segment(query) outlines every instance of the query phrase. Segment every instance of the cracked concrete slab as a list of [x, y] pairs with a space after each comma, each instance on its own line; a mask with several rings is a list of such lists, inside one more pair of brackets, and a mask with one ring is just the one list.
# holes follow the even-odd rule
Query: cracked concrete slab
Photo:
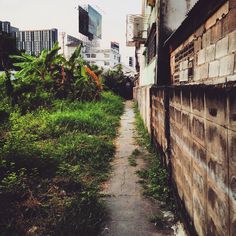
[[125, 111], [121, 119], [121, 125], [119, 131], [119, 135], [116, 141], [116, 154], [113, 163], [113, 173], [110, 180], [106, 185], [107, 187], [104, 189], [105, 201], [109, 211], [109, 219], [103, 229], [102, 236], [150, 236], [173, 235], [171, 230], [160, 231], [151, 223], [149, 219], [160, 211], [158, 204], [142, 196], [142, 186], [138, 183], [139, 179], [135, 171], [142, 169], [146, 163], [141, 159], [137, 160], [137, 166], [135, 167], [130, 166], [128, 158], [132, 153], [138, 147], [135, 141], [135, 136], [137, 136], [134, 123], [135, 121], [135, 116], [133, 108], [133, 104], [131, 101], [127, 101], [125, 105]]

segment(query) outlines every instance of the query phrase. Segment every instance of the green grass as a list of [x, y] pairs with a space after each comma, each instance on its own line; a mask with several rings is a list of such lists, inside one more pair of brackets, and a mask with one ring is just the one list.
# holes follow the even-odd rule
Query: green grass
[[141, 146], [145, 147], [148, 151], [153, 152], [154, 152], [153, 147], [152, 148], [150, 137], [142, 119], [139, 112], [137, 104], [136, 103], [134, 107], [135, 115], [135, 125], [138, 132], [138, 136], [136, 137], [137, 143]]
[[140, 150], [136, 148], [132, 153], [132, 155], [137, 156], [141, 154], [141, 151]]
[[109, 177], [110, 165], [115, 150], [113, 142], [117, 132], [121, 115], [123, 111], [123, 99], [107, 92], [101, 94], [101, 100], [96, 102], [74, 102], [63, 100], [54, 101], [51, 109], [41, 108], [33, 112], [22, 115], [17, 111], [12, 112], [5, 123], [0, 126], [0, 229], [1, 235], [24, 235], [34, 227], [36, 235], [77, 235], [86, 236], [98, 234], [101, 223], [106, 216], [106, 211], [100, 198], [100, 187], [102, 182]]
[[130, 165], [134, 167], [135, 167], [139, 164], [137, 164], [136, 157], [133, 155], [131, 155], [128, 159]]
[[135, 167], [139, 164], [137, 164], [137, 160], [136, 159], [141, 152], [140, 153], [139, 149], [135, 149], [132, 153], [130, 157], [128, 159], [130, 165], [134, 167]]
[[136, 104], [135, 109], [136, 119], [135, 123], [138, 134], [137, 140], [138, 144], [148, 150], [148, 154], [143, 155], [147, 162], [147, 166], [145, 169], [137, 171], [137, 173], [141, 179], [140, 178], [140, 183], [142, 186], [144, 195], [158, 200], [162, 202], [165, 209], [170, 210], [176, 213], [176, 209], [175, 202], [173, 196], [171, 187], [169, 182], [169, 178], [167, 170], [162, 166], [159, 154], [155, 151], [151, 144], [150, 137], [141, 117]]

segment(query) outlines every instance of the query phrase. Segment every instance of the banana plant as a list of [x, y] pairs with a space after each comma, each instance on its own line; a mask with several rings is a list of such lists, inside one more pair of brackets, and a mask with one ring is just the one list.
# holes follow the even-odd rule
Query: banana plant
[[56, 43], [52, 49], [53, 50], [47, 51], [48, 50], [43, 50], [39, 57], [36, 57], [23, 53], [19, 56], [11, 56], [11, 58], [19, 62], [13, 64], [21, 70], [19, 71], [15, 74], [15, 77], [26, 81], [30, 81], [33, 79], [39, 79], [44, 80], [53, 77], [54, 69], [53, 71], [54, 66], [53, 65], [57, 62], [60, 57], [61, 59], [61, 55], [57, 54], [60, 49], [60, 48], [58, 43]]
[[85, 60], [82, 58], [81, 53], [81, 45], [79, 45], [71, 56], [68, 61], [64, 62], [64, 68], [67, 76], [66, 77], [70, 82], [71, 89], [73, 94], [75, 98], [83, 100], [92, 100], [96, 98], [102, 89], [102, 87], [99, 79], [93, 71], [89, 69], [89, 68], [86, 64]]
[[57, 42], [51, 51], [43, 50], [39, 57], [35, 57], [23, 53], [19, 56], [12, 56], [10, 57], [18, 62], [13, 65], [21, 69], [14, 75], [18, 79], [16, 89], [19, 94], [25, 93], [25, 89], [26, 87], [29, 94], [38, 93], [45, 91], [52, 93], [57, 98], [68, 98], [86, 100], [92, 100], [98, 97], [98, 95], [102, 89], [100, 81], [93, 71], [89, 69], [81, 55], [81, 45], [77, 47], [75, 51], [67, 61], [59, 52], [60, 48]]

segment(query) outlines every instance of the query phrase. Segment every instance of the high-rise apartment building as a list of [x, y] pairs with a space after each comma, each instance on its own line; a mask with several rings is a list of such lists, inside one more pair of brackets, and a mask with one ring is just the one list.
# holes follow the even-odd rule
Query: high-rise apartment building
[[16, 31], [18, 31], [18, 28], [12, 27], [10, 22], [4, 21], [0, 21], [0, 71], [2, 71], [8, 68], [12, 67], [12, 63], [9, 57], [9, 55], [13, 55], [16, 54], [17, 51], [16, 46]]
[[58, 30], [56, 29], [48, 29], [46, 30], [38, 30], [20, 31], [16, 33], [17, 41], [17, 48], [20, 50], [24, 50], [27, 54], [37, 56], [40, 54], [43, 49], [51, 50], [53, 46], [58, 40]]
[[0, 32], [4, 32], [10, 34], [11, 30], [11, 26], [10, 22], [4, 21], [0, 21]]
[[4, 32], [5, 33], [10, 34], [15, 37], [15, 35], [16, 37], [15, 32], [19, 31], [19, 29], [15, 27], [12, 27], [10, 22], [6, 21], [0, 21], [0, 32]]

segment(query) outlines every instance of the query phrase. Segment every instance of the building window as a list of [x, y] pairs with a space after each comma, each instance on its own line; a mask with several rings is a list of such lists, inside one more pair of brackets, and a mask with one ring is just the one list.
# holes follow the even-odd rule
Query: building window
[[133, 57], [129, 57], [129, 66], [132, 67], [133, 67], [134, 63], [133, 62]]
[[109, 58], [111, 56], [108, 54], [104, 54], [105, 59], [106, 58]]
[[90, 58], [90, 54], [86, 54], [86, 57], [89, 58]]
[[106, 66], [109, 66], [111, 64], [108, 62], [104, 62], [105, 67]]
[[172, 80], [174, 83], [181, 82], [186, 82], [192, 79], [193, 79], [194, 74], [194, 44], [195, 43], [191, 42], [184, 47], [177, 53], [176, 54], [174, 60], [174, 70], [172, 76]]
[[150, 31], [149, 32], [148, 38], [146, 43], [147, 49], [147, 63], [149, 64], [156, 55], [156, 25], [155, 22], [152, 26]]
[[96, 58], [96, 54], [91, 54], [91, 58]]

